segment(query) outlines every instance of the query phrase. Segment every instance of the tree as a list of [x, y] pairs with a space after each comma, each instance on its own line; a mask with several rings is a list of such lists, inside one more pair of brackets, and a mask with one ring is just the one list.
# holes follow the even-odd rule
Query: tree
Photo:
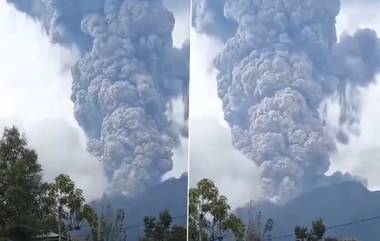
[[297, 241], [318, 241], [322, 239], [325, 233], [326, 229], [325, 225], [322, 219], [318, 219], [318, 220], [312, 222], [312, 228], [311, 230], [307, 230], [309, 229], [305, 227], [296, 226], [294, 231], [295, 235]]
[[97, 226], [93, 233], [92, 238], [93, 241], [126, 241], [125, 218], [125, 213], [123, 209], [117, 209], [115, 213], [111, 207], [111, 204], [107, 203], [107, 204], [101, 206], [100, 215], [97, 222]]
[[0, 236], [15, 241], [25, 241], [32, 240], [34, 237], [52, 232], [66, 233], [68, 231], [80, 228], [81, 224], [85, 221], [91, 226], [96, 225], [96, 214], [89, 205], [84, 204], [84, 198], [80, 189], [75, 188], [75, 185], [67, 175], [61, 175], [56, 178], [54, 183], [49, 184], [42, 181], [42, 170], [38, 162], [37, 154], [34, 150], [27, 148], [27, 142], [25, 138], [21, 136], [16, 127], [6, 128], [0, 141]]
[[51, 205], [46, 194], [48, 185], [42, 181], [42, 171], [41, 167], [37, 162], [37, 155], [34, 150], [28, 149], [26, 140], [20, 134], [16, 127], [4, 129], [2, 138], [0, 141], [0, 231], [1, 235], [16, 240], [30, 240], [36, 235], [44, 233], [49, 229], [54, 231], [56, 224], [53, 215], [49, 212]]
[[249, 218], [246, 231], [246, 236], [245, 240], [248, 241], [258, 241], [271, 240], [271, 232], [273, 228], [273, 223], [274, 225], [273, 219], [269, 218], [268, 218], [265, 223], [263, 227], [262, 222], [262, 214], [263, 213], [259, 212], [255, 220], [252, 219], [252, 214], [253, 204], [252, 202], [250, 203]]
[[173, 219], [169, 211], [165, 210], [159, 214], [159, 218], [153, 217], [144, 217], [144, 236], [140, 241], [179, 241], [186, 240], [186, 228], [180, 226], [174, 225], [173, 227], [172, 223]]
[[125, 213], [123, 209], [118, 209], [116, 213], [116, 217], [114, 227], [112, 231], [113, 236], [112, 240], [115, 241], [126, 241], [126, 234], [124, 224], [125, 217]]
[[173, 226], [171, 229], [171, 233], [168, 239], [168, 241], [183, 241], [187, 240], [187, 232], [186, 228], [185, 228], [181, 226]]
[[112, 204], [108, 203], [104, 206], [103, 205], [100, 212], [100, 216], [97, 222], [97, 226], [95, 230], [93, 230], [93, 240], [96, 241], [108, 241], [111, 236], [112, 229], [114, 217], [114, 214], [112, 210], [111, 205]]
[[49, 185], [49, 189], [48, 194], [53, 201], [55, 212], [57, 215], [58, 227], [59, 239], [61, 239], [61, 235], [70, 231], [76, 230], [77, 232], [83, 224], [87, 224], [93, 229], [95, 229], [97, 225], [97, 218], [96, 214], [90, 206], [84, 203], [85, 202], [82, 189], [76, 188], [74, 182], [66, 175], [62, 174], [56, 177], [54, 182]]
[[310, 230], [309, 231], [307, 227], [304, 227], [296, 226], [294, 232], [296, 239], [296, 241], [318, 241], [322, 240], [327, 241], [354, 241], [354, 239], [347, 240], [342, 240], [335, 238], [330, 237], [324, 238], [325, 233], [326, 231], [326, 227], [323, 220], [322, 219], [318, 219], [312, 222], [312, 229]]
[[199, 182], [195, 188], [191, 188], [189, 194], [189, 240], [194, 241], [222, 241], [228, 233], [232, 233], [236, 240], [240, 241], [244, 239], [245, 226], [239, 217], [233, 214], [225, 196], [219, 195], [219, 191], [212, 181], [208, 179], [204, 179]]

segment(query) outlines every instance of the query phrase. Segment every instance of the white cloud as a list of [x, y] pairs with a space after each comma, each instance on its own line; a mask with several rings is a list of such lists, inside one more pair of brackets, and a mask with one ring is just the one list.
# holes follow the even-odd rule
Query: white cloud
[[166, 180], [173, 177], [177, 178], [181, 177], [184, 173], [188, 173], [188, 146], [189, 142], [188, 138], [181, 137], [181, 145], [176, 148], [173, 152], [173, 168], [162, 177], [162, 180]]
[[212, 117], [205, 117], [191, 119], [190, 171], [190, 185], [193, 186], [199, 181], [204, 178], [209, 178], [214, 181], [220, 192], [229, 199], [229, 203], [234, 209], [247, 203], [251, 200], [256, 200], [260, 199], [260, 187], [258, 177], [258, 170], [254, 163], [246, 158], [242, 153], [232, 147], [230, 130], [218, 123], [218, 120]]
[[227, 196], [232, 207], [235, 208], [247, 203], [251, 200], [256, 200], [260, 198], [260, 190], [257, 167], [241, 153], [232, 146], [230, 130], [223, 118], [222, 106], [220, 100], [217, 96], [216, 75], [216, 71], [213, 67], [212, 62], [217, 53], [221, 50], [223, 44], [218, 41], [201, 34], [196, 33], [192, 28], [191, 35], [190, 106], [190, 185], [194, 186], [197, 182], [203, 178], [209, 178], [214, 181], [223, 195]]
[[380, 2], [371, 0], [341, 0], [341, 10], [339, 15], [337, 18], [337, 32], [340, 33], [347, 31], [351, 33], [358, 28], [371, 28], [375, 29], [379, 27], [380, 15], [377, 13], [380, 8]]
[[217, 96], [217, 86], [216, 77], [217, 71], [213, 66], [213, 60], [217, 54], [221, 51], [223, 44], [219, 41], [204, 34], [198, 34], [192, 27], [191, 32], [191, 43], [190, 50], [191, 48], [190, 67], [190, 115], [191, 119], [197, 118], [201, 118], [205, 116], [211, 116], [216, 118], [219, 123], [226, 125], [223, 116], [222, 105], [221, 101]]
[[[164, 3], [169, 10], [169, 11], [173, 12], [175, 19], [175, 24], [172, 35], [173, 39], [173, 45], [178, 48], [181, 48], [185, 40], [189, 39], [190, 31], [190, 4], [185, 2], [188, 0], [165, 0]], [[188, 172], [188, 138], [181, 138], [181, 144], [177, 148], [173, 150], [173, 169], [164, 175], [161, 179], [165, 180], [172, 177], [180, 177], [184, 172]], [[172, 101], [172, 106], [173, 110], [172, 117], [176, 123], [177, 123], [181, 126], [185, 126], [184, 119], [184, 115], [185, 107], [183, 103], [182, 97]]]
[[62, 173], [68, 173], [78, 186], [84, 188], [87, 199], [94, 199], [101, 196], [106, 187], [107, 182], [101, 164], [91, 155], [85, 149], [85, 141], [77, 127], [71, 125], [60, 117], [59, 119], [43, 119], [30, 125], [26, 129], [27, 138], [31, 146], [38, 151], [39, 159], [45, 170], [47, 170], [45, 177], [47, 180], [51, 180], [58, 175]]
[[[359, 136], [352, 136], [351, 141], [347, 146], [339, 145], [338, 152], [332, 158], [332, 164], [329, 173], [336, 171], [340, 171], [349, 172], [355, 175], [358, 175], [368, 179], [369, 189], [380, 189], [380, 177], [377, 172], [380, 168], [380, 127], [378, 123], [380, 123], [380, 113], [377, 108], [380, 102], [380, 85], [377, 83], [363, 90], [362, 120], [360, 126], [361, 132]], [[337, 27], [338, 35], [345, 31], [352, 33], [358, 28], [371, 28], [380, 33], [380, 16], [377, 11], [380, 7], [380, 2], [367, 0], [363, 1], [355, 0], [343, 0], [341, 12], [337, 19]], [[331, 111], [329, 118], [336, 116], [336, 112]]]
[[378, 189], [380, 186], [380, 177], [375, 170], [379, 171], [380, 165], [380, 126], [377, 124], [380, 123], [380, 113], [377, 111], [380, 100], [380, 88], [379, 84], [371, 86], [368, 90], [363, 90], [363, 98], [362, 115], [360, 127], [361, 132], [359, 136], [352, 136], [349, 144], [345, 146], [340, 144], [338, 147], [338, 152], [333, 156], [332, 165], [329, 172], [333, 172], [338, 170], [352, 173], [352, 174], [361, 176], [368, 179], [369, 188], [374, 189]]
[[100, 163], [88, 154], [85, 147], [85, 138], [73, 115], [73, 104], [70, 99], [71, 91], [71, 79], [70, 68], [75, 62], [78, 57], [77, 51], [51, 44], [41, 26], [17, 11], [3, 1], [0, 1], [0, 112], [1, 126], [8, 125], [15, 125], [23, 131], [29, 139], [30, 145], [35, 148], [40, 157], [45, 176], [48, 180], [60, 173], [69, 174], [84, 192], [87, 198], [95, 198], [101, 194], [106, 184], [104, 173]]
[[186, 39], [189, 39], [190, 31], [190, 0], [164, 0], [164, 3], [169, 10], [170, 11], [174, 14], [175, 20], [175, 25], [173, 31], [173, 42], [174, 46], [179, 47], [181, 47], [183, 43]]

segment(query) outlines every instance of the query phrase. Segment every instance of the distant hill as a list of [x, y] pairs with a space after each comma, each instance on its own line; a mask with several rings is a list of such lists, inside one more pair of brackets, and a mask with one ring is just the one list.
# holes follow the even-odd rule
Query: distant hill
[[[259, 203], [254, 207], [255, 211], [262, 211], [264, 218], [272, 217], [274, 221], [274, 225], [273, 236], [292, 233], [296, 225], [310, 226], [312, 220], [319, 218], [323, 218], [327, 226], [350, 222], [360, 219], [376, 216], [380, 216], [380, 192], [369, 192], [362, 184], [355, 182], [346, 182], [317, 189], [309, 193], [300, 196], [282, 206], [275, 205], [270, 203]], [[370, 222], [360, 223], [355, 225], [347, 226], [327, 231], [327, 235], [343, 238], [355, 238], [361, 241], [371, 241], [380, 240], [380, 219]], [[237, 212], [243, 219], [247, 219], [248, 207], [244, 207], [237, 210]], [[280, 239], [286, 241], [294, 241], [294, 239]]]
[[[126, 226], [133, 226], [142, 224], [145, 216], [157, 216], [159, 212], [168, 209], [173, 216], [181, 216], [187, 213], [187, 175], [184, 175], [178, 179], [174, 178], [168, 180], [156, 186], [150, 188], [143, 194], [135, 198], [127, 198], [122, 195], [118, 195], [107, 197], [107, 202], [110, 202], [113, 209], [122, 208], [125, 210], [126, 218]], [[140, 236], [143, 233], [144, 227], [134, 227], [127, 230], [127, 240], [132, 241], [137, 241]], [[185, 225], [187, 221], [187, 217], [181, 217], [172, 221], [178, 224]], [[100, 206], [101, 202], [96, 202], [95, 206]]]

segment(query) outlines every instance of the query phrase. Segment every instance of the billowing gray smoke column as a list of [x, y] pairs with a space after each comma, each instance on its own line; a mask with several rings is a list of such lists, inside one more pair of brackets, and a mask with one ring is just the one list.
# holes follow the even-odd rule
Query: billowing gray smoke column
[[105, 0], [6, 0], [7, 2], [12, 4], [19, 10], [26, 13], [36, 19], [40, 21], [53, 41], [54, 42], [67, 46], [75, 45], [82, 52], [89, 51], [92, 45], [92, 41], [90, 37], [81, 31], [81, 20], [88, 14], [93, 13], [102, 12]]
[[[338, 173], [330, 177], [324, 176], [330, 165], [329, 155], [336, 150], [334, 133], [329, 133], [319, 113], [320, 105], [328, 98], [339, 97], [342, 103], [341, 108], [340, 125], [349, 127], [360, 121], [357, 99], [347, 95], [354, 92], [358, 96], [358, 88], [367, 86], [374, 81], [374, 76], [380, 65], [379, 39], [372, 30], [360, 30], [352, 36], [345, 34], [337, 44], [335, 25], [335, 19], [339, 12], [340, 4], [339, 0], [226, 0], [223, 8], [225, 21], [235, 21], [238, 25], [235, 35], [226, 41], [223, 51], [215, 58], [215, 65], [219, 72], [217, 79], [218, 83], [218, 95], [222, 99], [225, 118], [232, 130], [233, 138], [233, 145], [256, 163], [260, 169], [263, 191], [266, 197], [279, 201], [285, 201], [303, 191], [321, 185], [352, 178], [349, 174]], [[337, 135], [339, 141], [348, 142], [347, 128], [342, 128]], [[201, 9], [215, 1], [200, 0], [194, 5], [194, 9]], [[211, 22], [206, 18], [206, 23], [192, 22], [196, 29], [207, 33], [207, 28], [198, 28]], [[203, 17], [192, 16], [200, 22]], [[218, 28], [219, 23], [213, 23]]]
[[6, 0], [8, 4], [9, 3], [12, 4], [17, 9], [22, 12], [24, 12], [30, 16], [31, 16], [34, 18], [38, 18], [41, 20], [44, 10], [46, 9], [44, 5], [41, 0], [31, 1], [33, 0]]
[[[149, 186], [161, 183], [161, 176], [172, 169], [173, 149], [179, 144], [180, 134], [187, 136], [189, 60], [189, 41], [185, 42], [181, 49], [174, 48], [172, 42], [172, 32], [174, 25], [174, 16], [164, 6], [161, 0], [46, 0], [38, 1], [8, 0], [20, 10], [41, 21], [54, 41], [64, 45], [73, 44], [83, 51], [83, 56], [72, 69], [73, 81], [72, 99], [75, 105], [75, 116], [89, 138], [88, 151], [103, 161], [109, 179], [112, 191], [122, 192], [126, 195], [133, 196], [142, 192]], [[184, 127], [172, 121], [172, 102], [178, 98], [183, 98], [185, 107]]]
[[188, 42], [181, 50], [173, 48], [171, 35], [174, 25], [173, 15], [163, 6], [161, 1], [153, 0], [139, 0], [113, 1], [109, 0], [105, 2], [104, 14], [96, 14], [87, 16], [82, 22], [82, 30], [94, 38], [92, 50], [84, 55], [73, 69], [74, 84], [72, 98], [75, 104], [75, 116], [90, 138], [88, 147], [90, 152], [102, 159], [114, 190], [123, 192], [128, 195], [133, 195], [143, 191], [147, 186], [159, 183], [163, 174], [172, 169], [172, 150], [179, 142], [176, 125], [169, 121], [170, 101], [174, 98], [181, 96], [183, 90], [187, 90], [188, 68]]
[[216, 0], [218, 1], [210, 0], [192, 0], [193, 7], [192, 12], [192, 24], [196, 30], [200, 32], [204, 32], [217, 38], [222, 38], [220, 39], [225, 40], [233, 36], [237, 29], [237, 25], [235, 22], [225, 18], [224, 15], [224, 6], [225, 0]]
[[336, 44], [332, 50], [332, 60], [330, 61], [333, 73], [339, 78], [338, 95], [341, 106], [341, 112], [339, 118], [339, 122], [341, 129], [338, 131], [336, 136], [339, 141], [345, 144], [348, 143], [349, 139], [347, 132], [353, 132], [355, 133], [359, 131], [361, 104], [361, 95], [358, 89], [367, 87], [375, 81], [375, 76], [380, 69], [380, 42], [375, 31], [368, 29], [360, 29], [352, 36], [347, 34], [343, 34], [338, 44]]

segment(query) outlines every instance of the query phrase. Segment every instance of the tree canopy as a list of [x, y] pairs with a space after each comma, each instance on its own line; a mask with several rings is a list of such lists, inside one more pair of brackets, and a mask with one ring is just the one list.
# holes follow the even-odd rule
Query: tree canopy
[[228, 234], [232, 234], [237, 241], [243, 240], [245, 231], [245, 226], [241, 219], [231, 212], [231, 208], [228, 203], [228, 199], [224, 196], [219, 194], [219, 190], [211, 180], [207, 179], [203, 179], [198, 183], [196, 187], [190, 189], [189, 194], [189, 240], [194, 241], [219, 241], [224, 239]]
[[28, 241], [39, 235], [46, 234], [50, 232], [61, 233], [65, 233], [71, 230], [80, 228], [84, 221], [91, 226], [96, 225], [96, 215], [90, 206], [86, 204], [83, 195], [82, 190], [76, 188], [74, 183], [69, 176], [63, 174], [58, 176], [53, 183], [44, 182], [42, 178], [42, 168], [38, 162], [38, 158], [35, 151], [27, 147], [27, 142], [24, 136], [20, 134], [17, 128], [5, 128], [0, 143], [0, 238], [4, 238], [16, 241]]
[[40, 165], [37, 161], [37, 155], [35, 151], [28, 148], [26, 140], [15, 127], [5, 129], [2, 137], [0, 141], [0, 218], [1, 236], [8, 236], [15, 240], [29, 240], [29, 237], [44, 233], [51, 229], [55, 231], [56, 225], [56, 221], [51, 211], [52, 205], [47, 194], [49, 185], [42, 181], [42, 170]]
[[169, 211], [165, 210], [159, 214], [158, 219], [155, 217], [144, 217], [144, 235], [141, 241], [182, 241], [186, 240], [187, 232], [186, 228], [176, 225], [172, 225], [173, 219]]
[[344, 239], [344, 240], [336, 238], [330, 237], [324, 237], [326, 232], [326, 226], [323, 220], [324, 219], [318, 219], [312, 222], [312, 226], [310, 230], [306, 227], [300, 226], [296, 226], [294, 230], [294, 234], [296, 239], [296, 241], [346, 241], [356, 241], [353, 239]]

